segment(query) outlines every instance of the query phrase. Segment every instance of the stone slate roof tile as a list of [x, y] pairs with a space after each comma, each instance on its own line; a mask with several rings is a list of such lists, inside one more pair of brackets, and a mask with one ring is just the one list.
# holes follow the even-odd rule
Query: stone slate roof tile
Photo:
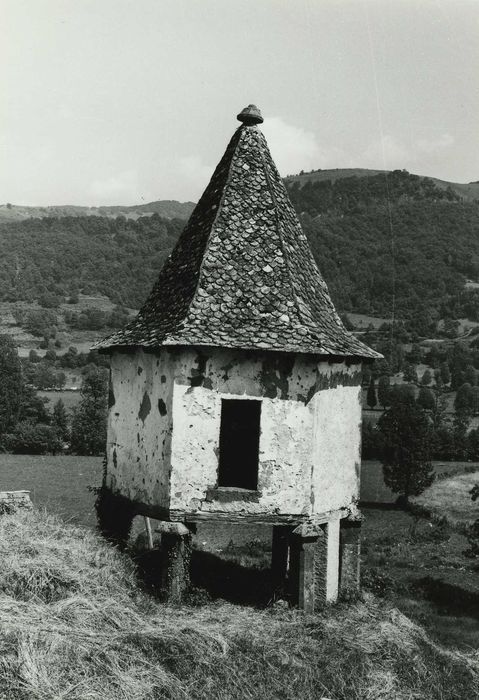
[[161, 270], [157, 283], [135, 319], [124, 328], [94, 346], [103, 350], [129, 346], [147, 347], [200, 345], [365, 358], [382, 357], [345, 329], [333, 305], [326, 285], [315, 263], [309, 245], [269, 151], [264, 136], [255, 124], [244, 123], [234, 134], [205, 191], [192, 214], [174, 249]]

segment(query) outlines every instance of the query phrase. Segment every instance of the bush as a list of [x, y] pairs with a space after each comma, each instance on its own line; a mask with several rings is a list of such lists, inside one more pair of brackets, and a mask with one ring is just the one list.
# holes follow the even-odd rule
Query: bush
[[82, 455], [100, 455], [104, 452], [106, 441], [108, 374], [104, 369], [94, 367], [84, 378], [81, 393], [81, 400], [78, 406], [74, 409], [71, 430], [71, 450], [75, 453]]
[[62, 440], [57, 430], [52, 426], [40, 424], [35, 424], [25, 421], [17, 424], [12, 432], [3, 435], [2, 440], [2, 446], [7, 452], [11, 452], [15, 454], [54, 454], [61, 451], [63, 446]]

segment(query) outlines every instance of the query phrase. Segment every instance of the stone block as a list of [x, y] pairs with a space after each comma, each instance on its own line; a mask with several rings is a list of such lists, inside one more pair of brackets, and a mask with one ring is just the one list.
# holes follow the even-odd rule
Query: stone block
[[360, 520], [353, 521], [341, 520], [340, 541], [340, 579], [339, 586], [340, 596], [349, 597], [358, 593], [360, 589], [360, 554], [361, 524]]

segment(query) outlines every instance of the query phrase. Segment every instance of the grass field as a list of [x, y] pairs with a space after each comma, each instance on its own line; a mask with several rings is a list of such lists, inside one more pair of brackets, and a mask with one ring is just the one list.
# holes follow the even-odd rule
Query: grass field
[[280, 606], [258, 607], [229, 604], [221, 600], [178, 606], [165, 605], [140, 588], [130, 560], [84, 528], [74, 528], [36, 511], [0, 517], [0, 646], [1, 652], [0, 697], [11, 700], [256, 700], [462, 700], [477, 697], [479, 689], [478, 655], [444, 648], [432, 641], [425, 631], [390, 605], [368, 594], [364, 600], [309, 615]]
[[[382, 472], [382, 464], [377, 460], [363, 460], [361, 466], [361, 488], [360, 497], [362, 502], [381, 503], [394, 503], [398, 497], [384, 483]], [[453, 476], [472, 472], [479, 471], [479, 463], [463, 462], [451, 462], [437, 461], [432, 463], [435, 470], [438, 488], [442, 480]]]
[[477, 561], [464, 556], [468, 546], [467, 537], [448, 526], [439, 525], [400, 510], [393, 509], [363, 508], [364, 521], [362, 536], [362, 571], [363, 583], [379, 595], [388, 599], [416, 621], [425, 626], [434, 637], [447, 646], [479, 649], [479, 578]]
[[[467, 541], [464, 535], [448, 526], [441, 526], [396, 509], [384, 506], [363, 508], [365, 519], [363, 530], [363, 569], [366, 586], [390, 600], [403, 611], [425, 626], [433, 636], [447, 645], [479, 648], [479, 613], [471, 613], [452, 603], [462, 600], [461, 591], [465, 589], [479, 600], [479, 577], [477, 561], [466, 558], [463, 553], [467, 548]], [[0, 490], [29, 489], [34, 503], [72, 523], [94, 529], [95, 517], [93, 508], [94, 496], [87, 488], [101, 483], [102, 458], [63, 456], [49, 457], [0, 455]], [[199, 526], [195, 541], [197, 547], [215, 555], [211, 576], [199, 576], [199, 583], [213, 590], [236, 583], [239, 577], [244, 583], [244, 596], [247, 601], [262, 584], [255, 573], [256, 567], [267, 566], [270, 556], [271, 528], [252, 525], [241, 527], [221, 526], [206, 523]], [[440, 479], [421, 499], [421, 503], [439, 513], [465, 516], [470, 517], [478, 507], [469, 501], [467, 490], [479, 475], [464, 473], [472, 464], [438, 462], [435, 466]], [[390, 503], [396, 499], [382, 484], [380, 463], [366, 460], [363, 464], [362, 495], [364, 500], [377, 500], [381, 503]], [[455, 592], [449, 595], [451, 603], [438, 600], [427, 590], [423, 590], [421, 581], [429, 578]], [[227, 572], [223, 563], [231, 561], [237, 564], [235, 571]], [[139, 518], [134, 533], [139, 534], [145, 524]], [[457, 483], [462, 484], [461, 489], [453, 486]]]
[[[37, 391], [38, 395], [47, 398], [50, 402], [49, 408], [52, 410], [55, 403], [60, 399], [62, 400], [67, 410], [71, 410], [73, 408], [79, 403], [81, 396], [80, 391]], [[81, 380], [78, 381], [81, 383]]]
[[464, 526], [479, 518], [479, 504], [471, 500], [470, 491], [474, 485], [479, 484], [479, 470], [471, 473], [460, 473], [445, 479], [437, 481], [422, 494], [413, 501], [425, 506], [438, 517], [446, 517], [449, 522], [456, 526]]
[[101, 484], [102, 470], [102, 457], [56, 456], [11, 455], [0, 454], [0, 490], [29, 490], [33, 503], [71, 522], [84, 525], [95, 526], [95, 517], [93, 509], [94, 495], [88, 490], [88, 486], [97, 486]]
[[[97, 457], [13, 455], [0, 454], [0, 489], [10, 490], [21, 489], [31, 490], [32, 499], [37, 505], [46, 507], [53, 512], [73, 521], [88, 524], [94, 524], [92, 508], [93, 497], [86, 487], [99, 485], [102, 472], [102, 457]], [[381, 462], [374, 460], [363, 460], [361, 478], [361, 501], [376, 503], [394, 503], [397, 497], [384, 485]], [[479, 464], [460, 462], [434, 462], [438, 480], [479, 470]], [[225, 546], [225, 539], [222, 533], [206, 525], [201, 528], [205, 539], [220, 547]], [[431, 498], [434, 504], [447, 495], [447, 486], [440, 481], [432, 487]], [[462, 497], [474, 478], [472, 474], [467, 474], [464, 482], [459, 481]], [[255, 535], [255, 526], [245, 528], [251, 541]], [[463, 504], [469, 508], [469, 503], [465, 499]], [[69, 392], [57, 392], [61, 395]]]

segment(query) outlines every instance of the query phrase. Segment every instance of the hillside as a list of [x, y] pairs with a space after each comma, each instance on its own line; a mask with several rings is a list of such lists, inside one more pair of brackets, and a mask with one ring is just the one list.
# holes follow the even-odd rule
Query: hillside
[[32, 219], [0, 225], [0, 301], [18, 302], [40, 300], [44, 306], [56, 306], [69, 296], [76, 297], [79, 291], [85, 295], [108, 296], [112, 302], [137, 309], [144, 299], [184, 225], [184, 220], [162, 218], [155, 214], [135, 220], [120, 218], [112, 219], [97, 216]]
[[194, 202], [180, 202], [172, 200], [161, 200], [143, 204], [128, 206], [112, 206], [90, 207], [69, 205], [40, 207], [5, 204], [0, 205], [0, 223], [15, 221], [22, 221], [27, 219], [47, 217], [58, 217], [101, 216], [112, 218], [123, 216], [128, 219], [136, 220], [141, 216], [150, 216], [155, 213], [166, 219], [180, 218], [187, 219], [194, 208]]
[[[439, 187], [432, 179], [411, 175], [405, 171], [392, 171], [387, 178], [380, 171], [367, 171], [368, 177], [344, 171], [322, 171], [286, 179], [286, 184], [319, 266], [328, 284], [334, 301], [340, 312], [380, 317], [402, 319], [412, 332], [433, 338], [439, 319], [466, 319], [479, 322], [479, 203], [465, 200], [450, 187]], [[109, 297], [111, 303], [137, 309], [146, 297], [184, 225], [184, 219], [163, 217], [156, 213], [136, 219], [95, 215], [35, 218], [0, 225], [0, 302], [37, 302], [53, 309], [68, 299], [74, 306], [78, 295]], [[101, 208], [114, 216], [113, 208]]]
[[[311, 181], [311, 183], [329, 181], [334, 182], [338, 180], [352, 177], [363, 178], [375, 177], [381, 174], [383, 181], [386, 176], [391, 175], [391, 171], [357, 168], [351, 168], [347, 169], [335, 169], [315, 170], [305, 173], [305, 172], [295, 175], [290, 175], [285, 178], [285, 181], [288, 186], [295, 182], [302, 186]], [[479, 201], [479, 181], [468, 183], [458, 183], [445, 181], [435, 178], [430, 177], [414, 176], [429, 180], [435, 184], [438, 188], [445, 190], [451, 190], [457, 195], [465, 201]]]
[[439, 317], [478, 319], [479, 299], [477, 288], [466, 281], [479, 279], [479, 204], [466, 202], [453, 190], [440, 188], [430, 179], [412, 175], [404, 171], [393, 171], [385, 178], [383, 173], [366, 177], [352, 176], [333, 180], [321, 179], [303, 183], [294, 179], [287, 180], [288, 191], [299, 215], [317, 261], [327, 281], [334, 300], [340, 310], [390, 318], [392, 314], [409, 322], [420, 335], [434, 332]]

